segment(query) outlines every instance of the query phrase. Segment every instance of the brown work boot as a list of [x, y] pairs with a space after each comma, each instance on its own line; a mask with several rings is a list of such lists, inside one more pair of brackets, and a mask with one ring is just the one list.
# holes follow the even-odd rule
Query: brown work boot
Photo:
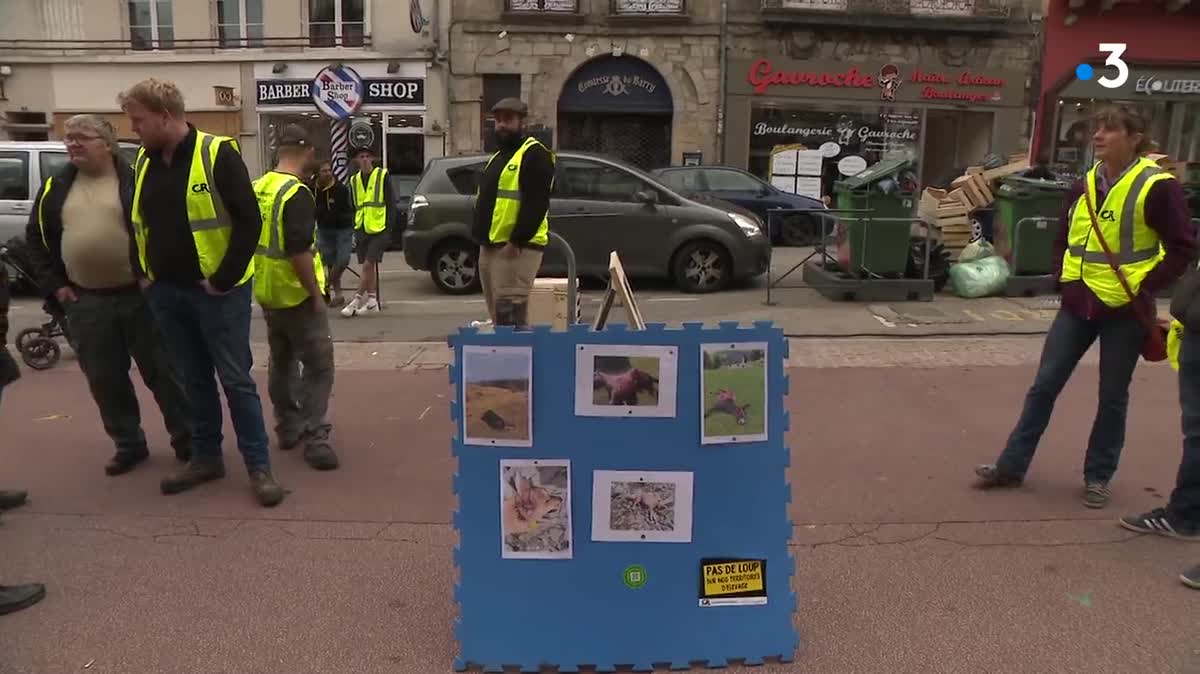
[[27, 492], [23, 490], [0, 490], [0, 511], [14, 509], [23, 506], [27, 501]]
[[306, 463], [315, 470], [332, 470], [338, 468], [339, 464], [338, 458], [330, 443], [328, 431], [317, 431], [307, 436], [303, 457]]
[[269, 470], [255, 470], [250, 476], [253, 492], [258, 503], [264, 507], [274, 507], [283, 501], [286, 493], [282, 487], [276, 482]]
[[168, 495], [180, 493], [205, 483], [226, 477], [223, 463], [210, 461], [198, 461], [193, 459], [186, 467], [163, 478], [160, 485], [162, 493]]

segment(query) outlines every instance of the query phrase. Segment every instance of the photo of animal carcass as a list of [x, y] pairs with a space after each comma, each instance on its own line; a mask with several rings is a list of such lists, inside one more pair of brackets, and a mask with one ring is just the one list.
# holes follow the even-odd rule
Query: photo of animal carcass
[[672, 482], [612, 482], [610, 493], [610, 514], [609, 528], [613, 531], [673, 531], [675, 527], [675, 499], [676, 485]]
[[595, 470], [593, 474], [592, 505], [592, 541], [612, 542], [665, 543], [689, 543], [692, 538], [693, 503], [693, 473], [686, 471], [629, 471]]
[[766, 439], [767, 388], [766, 343], [749, 344], [735, 344], [703, 345], [701, 350], [703, 399], [702, 418], [702, 439], [706, 442], [743, 442]]
[[572, 556], [572, 529], [571, 524], [569, 460], [501, 460], [502, 558], [515, 558], [565, 559]]
[[487, 347], [465, 346], [463, 356], [462, 388], [463, 404], [463, 436], [465, 444], [475, 444], [513, 446], [530, 446], [532, 442], [531, 384], [532, 374], [532, 349], [528, 347]]
[[593, 381], [593, 403], [597, 405], [653, 406], [659, 405], [659, 384], [660, 362], [658, 358], [648, 357], [598, 356], [594, 356]]

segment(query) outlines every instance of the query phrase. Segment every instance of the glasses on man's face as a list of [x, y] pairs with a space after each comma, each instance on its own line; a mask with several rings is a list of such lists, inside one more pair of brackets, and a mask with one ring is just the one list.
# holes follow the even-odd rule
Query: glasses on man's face
[[100, 136], [94, 135], [69, 134], [64, 136], [64, 143], [70, 145], [83, 145], [89, 142], [100, 140]]

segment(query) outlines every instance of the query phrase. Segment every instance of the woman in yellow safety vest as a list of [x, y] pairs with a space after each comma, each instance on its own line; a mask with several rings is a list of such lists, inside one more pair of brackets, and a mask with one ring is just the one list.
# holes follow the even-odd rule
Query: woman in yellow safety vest
[[[1061, 307], [1046, 337], [1036, 377], [1027, 394], [1019, 420], [995, 463], [978, 466], [976, 472], [981, 489], [1019, 485], [1024, 479], [1058, 397], [1082, 357], [1098, 339], [1101, 345], [1098, 407], [1088, 441], [1083, 470], [1083, 504], [1098, 509], [1110, 502], [1109, 484], [1117, 468], [1125, 437], [1129, 385], [1147, 335], [1145, 319], [1157, 312], [1154, 297], [1181, 276], [1194, 256], [1196, 241], [1182, 188], [1174, 176], [1143, 156], [1150, 146], [1145, 119], [1134, 109], [1121, 107], [1102, 110], [1093, 117], [1093, 143], [1097, 162], [1065, 200], [1055, 253], [1062, 298]], [[1099, 240], [1102, 235], [1135, 299], [1131, 299]]]

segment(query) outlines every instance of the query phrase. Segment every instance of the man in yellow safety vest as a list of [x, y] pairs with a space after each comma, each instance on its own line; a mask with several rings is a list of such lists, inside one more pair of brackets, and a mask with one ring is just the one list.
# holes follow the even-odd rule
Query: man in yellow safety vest
[[315, 150], [302, 127], [290, 124], [279, 134], [277, 167], [254, 182], [263, 226], [255, 261], [254, 296], [262, 307], [268, 331], [269, 358], [268, 389], [276, 419], [276, 432], [280, 449], [289, 450], [304, 442], [304, 460], [312, 467], [321, 471], [337, 468], [338, 460], [329, 440], [331, 425], [326, 418], [334, 377], [334, 356], [324, 291], [325, 272], [321, 257], [315, 250], [316, 205], [312, 193], [301, 177], [309, 175], [316, 166]]
[[118, 100], [143, 144], [136, 160], [131, 216], [133, 230], [132, 265], [181, 372], [190, 407], [193, 438], [191, 460], [185, 469], [162, 479], [162, 493], [175, 494], [225, 476], [221, 401], [216, 383], [219, 378], [256, 500], [267, 508], [282, 502], [285, 493], [272, 474], [262, 406], [251, 372], [250, 330], [253, 260], [262, 225], [258, 202], [236, 140], [199, 131], [185, 120], [183, 95], [175, 84], [148, 78], [120, 94]]
[[360, 266], [360, 287], [354, 298], [342, 309], [342, 316], [350, 317], [366, 313], [377, 313], [380, 309], [377, 297], [377, 270], [392, 236], [395, 212], [392, 189], [388, 180], [388, 173], [384, 168], [374, 166], [375, 157], [369, 146], [356, 150], [355, 161], [359, 171], [349, 180], [355, 211], [355, 230], [357, 254]]
[[496, 139], [500, 149], [491, 157], [480, 178], [476, 197], [473, 236], [480, 245], [478, 271], [489, 315], [494, 325], [527, 326], [528, 299], [542, 260], [543, 251], [548, 242], [548, 213], [555, 168], [555, 158], [551, 151], [525, 131], [527, 105], [515, 97], [500, 100], [493, 108]]

